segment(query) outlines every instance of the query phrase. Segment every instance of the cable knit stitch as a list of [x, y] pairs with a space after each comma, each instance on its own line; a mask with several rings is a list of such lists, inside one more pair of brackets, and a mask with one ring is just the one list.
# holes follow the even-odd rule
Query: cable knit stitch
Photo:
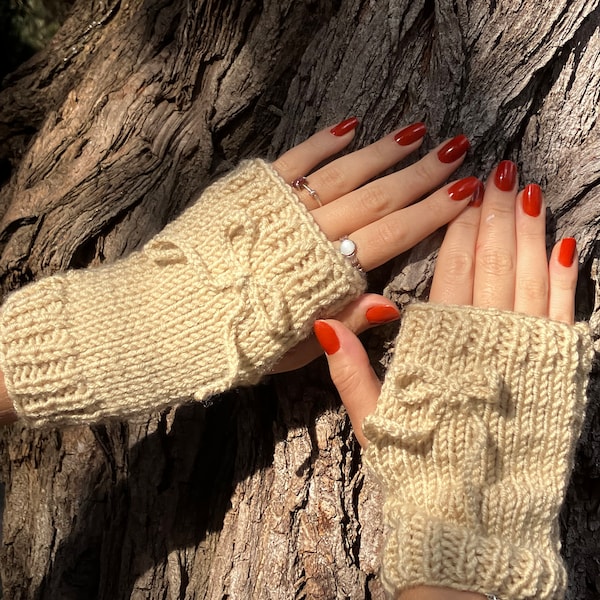
[[395, 357], [387, 374], [376, 411], [364, 421], [364, 432], [370, 443], [363, 456], [385, 486], [384, 520], [387, 531], [382, 570], [383, 583], [390, 593], [417, 585], [434, 585], [494, 594], [503, 599], [559, 599], [565, 594], [566, 576], [560, 556], [558, 517], [584, 412], [586, 382], [591, 360], [591, 341], [588, 327], [582, 323], [574, 326], [497, 310], [415, 304], [406, 310], [396, 345]]
[[0, 367], [18, 414], [32, 425], [72, 422], [92, 422], [106, 416], [125, 416], [160, 408], [192, 396], [199, 401], [234, 386], [256, 383], [284, 353], [309, 334], [314, 319], [335, 313], [365, 290], [364, 277], [346, 261], [326, 238], [291, 189], [267, 163], [257, 160], [248, 162], [207, 189], [199, 200], [131, 257], [100, 268], [59, 274], [28, 286], [8, 297], [0, 315]]

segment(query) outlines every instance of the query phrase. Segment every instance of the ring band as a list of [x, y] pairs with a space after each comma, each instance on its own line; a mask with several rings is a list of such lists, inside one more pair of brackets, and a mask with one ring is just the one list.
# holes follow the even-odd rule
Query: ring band
[[340, 251], [342, 255], [350, 261], [351, 265], [364, 274], [364, 270], [357, 257], [357, 246], [355, 242], [351, 240], [348, 236], [344, 236], [339, 239], [340, 245]]
[[319, 207], [322, 207], [323, 205], [319, 196], [317, 192], [312, 188], [308, 185], [308, 181], [306, 177], [302, 176], [290, 182], [293, 188], [298, 190], [303, 189], [315, 200]]

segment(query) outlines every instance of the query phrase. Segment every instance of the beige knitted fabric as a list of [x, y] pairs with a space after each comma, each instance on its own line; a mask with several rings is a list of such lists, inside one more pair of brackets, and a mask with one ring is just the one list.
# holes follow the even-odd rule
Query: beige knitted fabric
[[285, 352], [309, 334], [315, 318], [333, 314], [364, 290], [365, 279], [329, 242], [290, 188], [268, 164], [255, 159], [209, 187], [198, 201], [138, 252], [110, 266], [56, 275], [28, 286], [9, 297], [0, 314], [0, 365], [18, 414], [32, 424], [96, 421], [105, 416], [125, 416], [156, 409], [193, 396], [198, 401], [237, 385], [256, 383]]
[[366, 419], [363, 429], [370, 443], [363, 456], [382, 481], [386, 492], [384, 511], [386, 538], [382, 570], [383, 585], [392, 592], [424, 584], [495, 594], [503, 600], [562, 598], [565, 590], [565, 573], [559, 552], [558, 512], [561, 505], [584, 412], [586, 383], [591, 359], [591, 341], [587, 325], [572, 326], [512, 313], [463, 307], [412, 305], [406, 310], [392, 363], [375, 413]]

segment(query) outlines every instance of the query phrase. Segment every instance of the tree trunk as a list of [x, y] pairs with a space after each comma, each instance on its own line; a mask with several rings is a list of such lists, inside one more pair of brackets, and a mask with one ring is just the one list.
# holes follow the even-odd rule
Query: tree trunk
[[[54, 271], [112, 261], [142, 244], [195, 198], [207, 183], [246, 156], [275, 156], [321, 127], [355, 114], [363, 121], [354, 146], [365, 144], [404, 124], [423, 118], [429, 125], [428, 148], [456, 133], [466, 132], [474, 146], [461, 173], [484, 175], [500, 158], [517, 161], [523, 183], [538, 182], [544, 187], [550, 216], [549, 239], [574, 234], [580, 251], [579, 318], [591, 319], [596, 339], [600, 336], [599, 222], [600, 218], [599, 138], [600, 16], [599, 0], [455, 0], [392, 0], [372, 3], [361, 0], [202, 0], [79, 0], [66, 23], [47, 47], [5, 80], [0, 96], [0, 174], [3, 178], [0, 212], [0, 283], [3, 293]], [[193, 599], [384, 598], [378, 575], [381, 541], [380, 490], [361, 465], [360, 452], [328, 378], [324, 361], [317, 361], [300, 372], [272, 377], [256, 388], [230, 392], [209, 408], [191, 404], [137, 421], [33, 432], [16, 425], [0, 432], [2, 479], [5, 489], [0, 570], [6, 599]], [[596, 368], [588, 414], [563, 515], [564, 552], [570, 571], [570, 598], [596, 600], [600, 594], [598, 529], [600, 525], [600, 395]], [[370, 276], [372, 289], [385, 289], [399, 304], [427, 294], [439, 234]], [[368, 337], [374, 360], [387, 358], [376, 349], [395, 335], [393, 326]]]

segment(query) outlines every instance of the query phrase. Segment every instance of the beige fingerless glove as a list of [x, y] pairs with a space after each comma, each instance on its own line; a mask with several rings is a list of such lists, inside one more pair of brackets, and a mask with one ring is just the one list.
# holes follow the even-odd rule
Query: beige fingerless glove
[[484, 593], [494, 593], [503, 600], [563, 598], [567, 579], [561, 558], [557, 515], [561, 506], [584, 413], [586, 384], [591, 360], [591, 341], [588, 327], [582, 323], [574, 326], [507, 312], [463, 307], [412, 305], [406, 310], [392, 363], [375, 413], [366, 419], [363, 430], [370, 443], [363, 456], [386, 487], [384, 518], [387, 532], [382, 571], [383, 584], [391, 593], [418, 585], [444, 586]]
[[256, 383], [284, 353], [309, 334], [314, 319], [335, 313], [364, 290], [364, 277], [330, 244], [291, 189], [268, 164], [255, 159], [207, 189], [199, 201], [157, 235], [140, 251], [110, 266], [56, 275], [31, 285], [10, 296], [0, 312], [0, 366], [5, 376], [7, 389], [19, 415], [33, 425], [70, 422], [91, 422], [106, 416], [123, 416], [158, 409], [191, 396], [199, 401], [234, 386]]

